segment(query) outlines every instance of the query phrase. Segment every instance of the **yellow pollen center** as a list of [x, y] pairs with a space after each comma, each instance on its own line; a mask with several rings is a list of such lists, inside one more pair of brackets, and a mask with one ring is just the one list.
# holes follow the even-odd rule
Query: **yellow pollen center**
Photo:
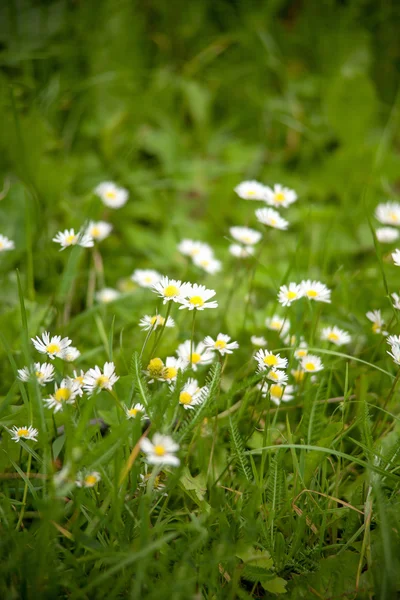
[[191, 356], [191, 362], [192, 364], [196, 364], [200, 362], [201, 358], [201, 355], [198, 353], [192, 353]]
[[163, 371], [162, 375], [164, 379], [173, 379], [177, 374], [177, 369], [174, 367], [165, 367], [165, 369]]
[[302, 358], [307, 355], [307, 350], [299, 350], [296, 352], [296, 356], [299, 358]]
[[274, 197], [275, 201], [279, 203], [284, 201], [285, 199], [285, 195], [281, 192], [277, 192]]
[[293, 299], [297, 298], [297, 293], [295, 292], [289, 291], [286, 295], [287, 299], [290, 300], [295, 300]]
[[68, 245], [70, 245], [74, 244], [76, 240], [76, 236], [74, 235], [68, 235], [65, 240]]
[[278, 362], [278, 360], [276, 356], [274, 355], [267, 355], [269, 356], [265, 356], [263, 360], [264, 364], [265, 364], [271, 367], [272, 366], [276, 366]]
[[377, 323], [374, 323], [372, 326], [372, 331], [375, 333], [379, 331], [380, 327], [381, 326]]
[[73, 380], [77, 383], [81, 385], [83, 384], [84, 380], [84, 376], [78, 376]]
[[282, 323], [279, 321], [272, 321], [270, 325], [271, 328], [276, 330], [280, 330], [282, 326]]
[[99, 227], [95, 226], [91, 229], [91, 234], [93, 238], [99, 237], [100, 235], [100, 231]]
[[295, 370], [291, 372], [296, 382], [299, 383], [304, 379], [305, 372], [301, 370]]
[[36, 371], [35, 374], [36, 378], [40, 379], [44, 377], [42, 376], [44, 376], [42, 372], [38, 371]]
[[272, 371], [273, 372], [270, 372], [269, 376], [271, 379], [278, 380], [279, 375], [276, 373]]
[[281, 398], [283, 394], [283, 387], [279, 385], [275, 384], [272, 384], [270, 388], [270, 395], [276, 397]]
[[140, 411], [138, 409], [134, 408], [130, 409], [129, 408], [128, 414], [131, 416], [136, 417], [136, 416]]
[[154, 448], [154, 453], [158, 456], [164, 456], [166, 453], [165, 447], [161, 445], [155, 445]]
[[25, 437], [29, 435], [29, 430], [26, 428], [22, 428], [18, 430], [17, 435], [20, 437]]
[[191, 404], [192, 400], [192, 395], [185, 391], [182, 391], [180, 394], [179, 398], [179, 402], [184, 405], [186, 405]]
[[87, 475], [85, 478], [85, 484], [89, 486], [95, 485], [97, 481], [97, 480], [96, 476], [92, 475]]
[[55, 392], [54, 396], [54, 399], [59, 403], [69, 400], [71, 393], [70, 389], [66, 388], [60, 388]]
[[54, 354], [60, 352], [60, 346], [54, 343], [52, 343], [47, 346], [46, 347], [46, 351], [50, 354]]
[[190, 255], [191, 256], [195, 256], [199, 254], [200, 253], [200, 249], [196, 248], [195, 248], [191, 250]]
[[152, 377], [159, 377], [161, 374], [163, 370], [164, 366], [163, 361], [159, 358], [153, 358], [149, 363], [147, 367], [147, 369], [149, 373]]
[[311, 371], [315, 370], [315, 364], [310, 362], [306, 363], [305, 366], [306, 370]]
[[103, 388], [109, 381], [109, 377], [105, 376], [106, 375], [101, 375], [101, 376], [97, 378], [96, 383], [97, 386], [101, 388]]
[[148, 276], [144, 277], [144, 282], [147, 283], [151, 283], [153, 279], [152, 278], [151, 276]]
[[270, 218], [270, 224], [271, 226], [275, 226], [277, 224], [277, 220], [272, 218], [271, 220]]
[[317, 297], [318, 293], [314, 290], [308, 290], [306, 293], [309, 298], [313, 298]]
[[397, 222], [398, 221], [398, 217], [397, 213], [393, 212], [389, 213], [389, 215], [390, 219], [394, 222]]
[[334, 341], [338, 341], [339, 339], [339, 338], [338, 334], [334, 333], [335, 332], [330, 332], [327, 337], [328, 337], [329, 340]]
[[248, 190], [247, 193], [248, 196], [254, 196], [256, 194], [255, 190]]
[[171, 298], [175, 296], [179, 295], [179, 291], [177, 287], [174, 285], [169, 285], [164, 288], [163, 295], [168, 298]]
[[105, 194], [106, 197], [110, 199], [115, 199], [116, 197], [116, 193], [113, 191], [107, 191]]
[[224, 349], [227, 345], [227, 343], [225, 341], [221, 340], [217, 340], [215, 343], [215, 348], [218, 349]]
[[204, 300], [199, 296], [194, 296], [190, 298], [190, 304], [192, 304], [194, 306], [199, 307], [203, 306], [204, 302]]

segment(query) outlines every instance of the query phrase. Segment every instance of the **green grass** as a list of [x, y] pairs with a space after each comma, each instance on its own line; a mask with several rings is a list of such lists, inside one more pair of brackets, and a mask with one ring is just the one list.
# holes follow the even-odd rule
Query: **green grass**
[[[136, 2], [132, 0], [68, 1], [7, 0], [0, 7], [0, 233], [15, 241], [15, 250], [0, 253], [0, 597], [6, 599], [122, 599], [225, 600], [269, 598], [391, 600], [400, 595], [400, 451], [398, 368], [387, 354], [384, 336], [373, 333], [365, 312], [381, 308], [390, 334], [400, 334], [397, 311], [392, 308], [390, 294], [399, 291], [399, 271], [389, 255], [397, 247], [376, 241], [374, 210], [379, 201], [398, 200], [400, 95], [398, 38], [400, 9], [396, 2], [270, 1]], [[149, 383], [145, 370], [154, 350], [163, 360], [192, 335], [192, 313], [171, 306], [175, 327], [147, 337], [137, 324], [143, 315], [167, 310], [151, 291], [134, 285], [129, 276], [139, 267], [215, 288], [219, 309], [199, 311], [194, 322], [194, 343], [224, 331], [241, 345], [228, 359], [200, 368], [194, 376], [209, 389], [205, 402], [194, 412], [178, 406], [179, 391], [191, 372], [180, 373], [175, 391], [160, 382]], [[56, 379], [113, 360], [120, 378], [112, 391], [84, 397], [55, 415], [42, 402], [54, 389], [17, 380], [17, 369], [46, 358], [36, 352], [29, 339], [45, 331], [69, 337], [82, 353], [73, 365], [55, 358]], [[292, 349], [263, 323], [276, 312], [291, 320], [291, 334], [304, 337], [325, 365], [314, 382], [307, 378], [279, 408], [260, 394], [250, 335], [265, 335], [269, 349], [289, 358], [289, 372], [296, 364]], [[287, 232], [268, 229], [260, 254], [241, 262], [229, 255], [229, 226], [246, 225], [261, 230], [253, 212], [263, 204], [239, 199], [232, 189], [241, 181], [254, 178], [269, 185], [279, 182], [296, 190], [300, 199], [281, 214], [291, 223]], [[81, 227], [88, 219], [110, 221], [114, 231], [95, 251], [76, 247], [61, 252], [52, 239], [59, 230]], [[332, 290], [332, 304], [298, 302], [283, 310], [276, 301], [280, 284], [309, 278], [321, 280]], [[138, 444], [144, 433], [166, 432], [180, 444], [180, 466], [152, 470]], [[177, 252], [178, 242], [185, 237], [210, 243], [223, 266], [221, 273], [209, 276]], [[120, 210], [107, 209], [93, 193], [96, 184], [109, 179], [130, 190], [129, 202]], [[338, 348], [320, 340], [321, 326], [337, 325], [352, 334], [351, 344]], [[13, 442], [8, 430], [29, 424], [39, 429], [38, 441]], [[75, 486], [76, 474], [84, 469], [100, 472], [101, 479], [93, 489]], [[94, 292], [105, 286], [121, 290], [120, 298], [108, 305], [93, 301]], [[140, 401], [151, 421], [126, 420], [124, 408]]]

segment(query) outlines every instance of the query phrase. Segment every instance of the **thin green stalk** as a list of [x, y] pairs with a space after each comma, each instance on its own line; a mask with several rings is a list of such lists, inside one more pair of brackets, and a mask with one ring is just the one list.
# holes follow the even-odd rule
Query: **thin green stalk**
[[18, 531], [21, 525], [24, 516], [26, 505], [27, 496], [28, 488], [28, 482], [30, 474], [31, 464], [32, 460], [32, 456], [30, 453], [28, 456], [27, 477], [26, 481], [25, 481], [23, 497], [21, 510], [17, 524], [16, 529], [16, 531]]

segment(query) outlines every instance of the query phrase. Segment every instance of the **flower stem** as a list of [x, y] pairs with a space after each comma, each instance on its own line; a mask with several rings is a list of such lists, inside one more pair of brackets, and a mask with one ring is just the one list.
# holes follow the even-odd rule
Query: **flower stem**
[[193, 312], [192, 329], [191, 336], [190, 355], [190, 362], [191, 368], [193, 365], [193, 361], [194, 341], [195, 321], [197, 310], [198, 309], [194, 309]]
[[172, 306], [172, 305], [171, 301], [170, 303], [169, 301], [164, 322], [162, 326], [161, 327], [159, 335], [155, 339], [151, 353], [150, 357], [150, 361], [153, 358], [160, 341], [165, 329], [171, 310]]

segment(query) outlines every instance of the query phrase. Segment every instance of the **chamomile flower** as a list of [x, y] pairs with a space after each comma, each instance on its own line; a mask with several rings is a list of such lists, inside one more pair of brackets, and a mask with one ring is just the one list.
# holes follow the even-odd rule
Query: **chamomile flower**
[[0, 252], [2, 252], [11, 250], [15, 249], [15, 245], [13, 241], [7, 237], [1, 234], [0, 235]]
[[63, 231], [58, 232], [52, 241], [61, 245], [61, 251], [68, 247], [78, 245], [84, 247], [93, 247], [94, 243], [93, 239], [88, 233], [83, 231], [75, 233], [74, 229], [66, 229]]
[[375, 217], [383, 224], [392, 225], [396, 226], [400, 226], [400, 204], [396, 202], [387, 202], [379, 204], [376, 208]]
[[323, 370], [324, 367], [320, 358], [317, 356], [311, 354], [307, 354], [301, 361], [301, 368], [306, 372], [317, 372]]
[[387, 352], [391, 357], [395, 363], [395, 364], [400, 365], [400, 346], [396, 344], [391, 347], [391, 351], [392, 352], [388, 351]]
[[75, 369], [73, 372], [73, 378], [72, 376], [73, 381], [77, 384], [77, 394], [80, 396], [84, 395], [83, 394], [83, 386], [84, 382], [85, 372], [81, 369], [78, 373]]
[[287, 367], [288, 361], [286, 358], [282, 358], [279, 353], [278, 355], [263, 349], [260, 349], [254, 356], [254, 357], [258, 364], [258, 372], [264, 371], [271, 368], [276, 369], [283, 369]]
[[142, 420], [146, 418], [145, 409], [144, 405], [140, 403], [137, 403], [130, 408], [129, 409], [126, 405], [125, 409], [126, 415], [128, 419], [136, 418], [138, 417]]
[[183, 300], [186, 296], [191, 285], [187, 283], [183, 283], [179, 280], [170, 279], [164, 275], [160, 281], [152, 286], [152, 291], [158, 294], [159, 297], [163, 298], [163, 305], [170, 301], [179, 302]]
[[95, 221], [90, 221], [86, 231], [93, 240], [98, 241], [102, 241], [109, 236], [113, 228], [113, 226], [109, 223], [104, 221], [100, 221], [94, 222]]
[[374, 311], [369, 311], [366, 313], [366, 317], [372, 322], [372, 331], [377, 334], [383, 333], [383, 329], [385, 325], [385, 322], [381, 314], [381, 310], [372, 310]]
[[257, 219], [261, 224], [277, 229], [282, 230], [286, 230], [289, 224], [286, 220], [281, 217], [278, 212], [271, 208], [263, 208], [255, 210], [255, 214]]
[[400, 236], [400, 234], [398, 230], [392, 227], [384, 227], [376, 229], [375, 233], [377, 238], [379, 242], [384, 243], [391, 243], [397, 240]]
[[396, 266], [400, 266], [400, 250], [398, 249], [396, 249], [391, 255], [393, 259], [394, 263]]
[[73, 362], [79, 357], [81, 353], [80, 352], [76, 347], [70, 346], [66, 348], [60, 353], [59, 358], [66, 361], [67, 362]]
[[22, 438], [29, 440], [37, 441], [38, 431], [37, 429], [30, 426], [19, 427], [15, 426], [9, 431], [12, 435], [12, 441], [19, 442]]
[[321, 335], [321, 339], [331, 342], [337, 346], [341, 346], [347, 344], [351, 342], [351, 337], [349, 333], [335, 326], [331, 327], [327, 327], [322, 330]]
[[268, 330], [272, 330], [277, 332], [281, 338], [284, 338], [287, 334], [290, 328], [290, 324], [289, 320], [282, 318], [278, 315], [274, 315], [273, 317], [266, 319], [265, 324]]
[[81, 472], [77, 474], [76, 486], [80, 487], [84, 487], [89, 488], [93, 487], [101, 480], [101, 476], [99, 472], [93, 471], [92, 472], [86, 473], [87, 474]]
[[279, 184], [275, 184], [272, 190], [270, 187], [265, 187], [264, 194], [264, 199], [266, 203], [277, 208], [282, 207], [286, 208], [297, 200], [297, 195], [295, 191], [283, 186]]
[[100, 197], [101, 201], [107, 206], [111, 208], [116, 209], [120, 208], [125, 205], [128, 199], [129, 195], [128, 190], [124, 189], [126, 188], [118, 187], [114, 182], [103, 182], [97, 186], [94, 191], [96, 195]]
[[270, 380], [277, 384], [286, 384], [287, 380], [288, 380], [288, 376], [285, 372], [285, 371], [273, 368], [268, 373], [266, 378]]
[[160, 315], [156, 315], [152, 316], [146, 315], [140, 319], [139, 323], [139, 327], [144, 331], [148, 331], [152, 329], [155, 330], [160, 327], [164, 326], [168, 328], [171, 328], [175, 326], [175, 321], [169, 316], [165, 324], [165, 318]]
[[199, 310], [209, 309], [218, 307], [218, 303], [215, 301], [208, 302], [216, 294], [215, 290], [207, 289], [204, 285], [192, 284], [187, 284], [185, 291], [184, 297], [178, 298], [178, 302], [181, 304], [180, 309]]
[[187, 340], [178, 347], [177, 352], [178, 357], [184, 362], [186, 366], [191, 365], [192, 369], [195, 370], [200, 366], [212, 363], [214, 357], [212, 352], [208, 349], [202, 341], [193, 347], [193, 354], [191, 351], [191, 341]]
[[231, 255], [236, 257], [237, 258], [248, 258], [254, 255], [255, 251], [255, 250], [254, 246], [243, 246], [239, 244], [231, 244], [229, 247], [229, 251]]
[[307, 343], [303, 340], [301, 340], [298, 345], [294, 352], [294, 355], [297, 360], [300, 360], [305, 357], [308, 353], [308, 347]]
[[252, 246], [258, 243], [262, 237], [262, 235], [259, 231], [246, 227], [235, 226], [230, 228], [230, 233], [233, 239], [239, 242], [244, 245]]
[[207, 386], [199, 388], [197, 379], [189, 378], [183, 387], [179, 395], [179, 403], [187, 410], [193, 409], [204, 402], [206, 396], [208, 392]]
[[303, 291], [301, 285], [291, 282], [289, 286], [283, 285], [280, 287], [278, 295], [278, 301], [283, 307], [289, 306], [296, 300], [302, 297]]
[[265, 186], [257, 181], [252, 180], [250, 181], [244, 181], [235, 187], [234, 190], [240, 198], [248, 200], [263, 200], [265, 195]]
[[199, 241], [195, 241], [188, 239], [183, 239], [178, 245], [178, 249], [180, 253], [193, 259], [201, 255], [205, 257], [213, 258], [213, 251], [211, 247], [207, 244], [203, 242]]
[[179, 371], [183, 371], [187, 365], [186, 361], [180, 358], [171, 357], [167, 357], [165, 361], [165, 365], [163, 369], [159, 378], [161, 381], [165, 381], [171, 384], [175, 382]]
[[193, 264], [202, 269], [207, 273], [212, 275], [217, 273], [221, 271], [222, 267], [222, 263], [218, 260], [211, 256], [211, 257], [201, 254], [193, 257]]
[[389, 345], [393, 347], [394, 346], [399, 346], [400, 348], [400, 336], [393, 335], [389, 335], [386, 340]]
[[179, 466], [180, 462], [179, 458], [174, 455], [179, 449], [179, 445], [169, 436], [155, 433], [151, 442], [148, 438], [142, 438], [140, 445], [141, 449], [146, 455], [146, 459], [149, 464], [159, 464], [175, 466]]
[[18, 377], [20, 380], [25, 382], [36, 379], [38, 381], [39, 385], [44, 386], [45, 384], [53, 381], [55, 376], [54, 366], [48, 363], [41, 364], [38, 362], [29, 367], [25, 367], [21, 369], [18, 369]]
[[263, 347], [267, 346], [267, 342], [263, 336], [251, 336], [250, 340], [253, 345], [259, 347]]
[[400, 298], [398, 294], [396, 293], [392, 293], [391, 296], [393, 300], [393, 307], [398, 310], [400, 310]]
[[150, 379], [149, 383], [151, 383], [156, 379], [160, 379], [165, 366], [164, 363], [161, 358], [157, 357], [153, 358], [152, 358], [147, 366], [146, 373]]
[[69, 338], [61, 338], [61, 336], [50, 336], [49, 332], [44, 332], [41, 337], [31, 338], [34, 346], [37, 351], [43, 354], [47, 354], [52, 361], [56, 357], [62, 357], [63, 351], [67, 349], [72, 343]]
[[141, 287], [147, 288], [151, 288], [162, 279], [162, 275], [155, 270], [149, 269], [136, 269], [130, 278]]
[[302, 294], [309, 299], [314, 301], [327, 303], [331, 302], [330, 296], [332, 291], [324, 284], [318, 281], [307, 280], [303, 280], [300, 285], [301, 285]]
[[286, 402], [291, 401], [294, 397], [294, 386], [290, 385], [284, 386], [280, 384], [271, 384], [268, 389], [268, 392], [270, 396], [271, 401], [273, 401], [278, 407], [281, 402]]
[[97, 301], [100, 303], [107, 304], [112, 302], [116, 300], [120, 297], [120, 293], [119, 291], [112, 288], [107, 287], [98, 291], [95, 296]]
[[106, 362], [103, 367], [103, 371], [96, 365], [95, 367], [88, 370], [84, 377], [84, 384], [83, 386], [85, 391], [90, 394], [104, 390], [112, 390], [112, 388], [119, 378], [115, 373], [115, 366], [113, 362]]
[[235, 341], [231, 342], [230, 343], [231, 337], [223, 333], [219, 333], [215, 341], [210, 336], [206, 336], [203, 343], [208, 348], [213, 351], [218, 351], [222, 356], [226, 354], [232, 354], [233, 350], [239, 348], [239, 344]]
[[48, 409], [53, 409], [55, 413], [63, 410], [65, 404], [74, 404], [77, 395], [81, 395], [81, 386], [74, 379], [67, 377], [61, 381], [60, 385], [55, 384], [55, 391], [50, 397], [43, 400]]

